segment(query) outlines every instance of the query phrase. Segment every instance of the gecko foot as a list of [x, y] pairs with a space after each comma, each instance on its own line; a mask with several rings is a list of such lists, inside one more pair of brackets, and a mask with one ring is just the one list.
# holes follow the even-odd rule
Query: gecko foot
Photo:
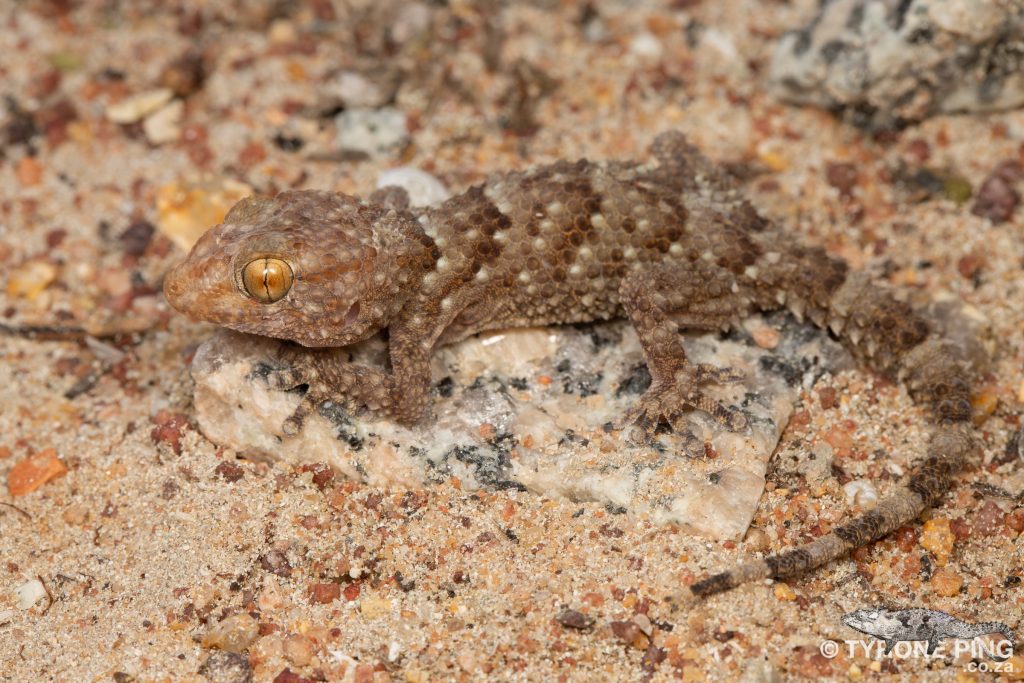
[[271, 370], [265, 374], [267, 385], [283, 392], [306, 386], [305, 390], [299, 403], [291, 415], [282, 423], [281, 432], [284, 436], [295, 436], [300, 432], [307, 416], [317, 411], [324, 402], [332, 400], [338, 401], [337, 392], [333, 391], [326, 373], [324, 364], [330, 357], [320, 352], [303, 349], [295, 350], [282, 346], [279, 359], [286, 366]]
[[272, 388], [280, 390], [289, 390], [306, 385], [306, 389], [299, 404], [290, 416], [282, 423], [281, 431], [284, 436], [295, 436], [300, 432], [306, 417], [317, 410], [321, 403], [331, 399], [330, 395], [326, 388], [320, 380], [314, 363], [306, 363], [302, 366], [289, 367], [277, 370], [271, 370], [266, 377], [268, 385]]
[[627, 412], [623, 419], [623, 424], [633, 423], [650, 434], [656, 429], [660, 421], [665, 420], [678, 432], [686, 433], [688, 429], [683, 419], [686, 414], [694, 410], [706, 412], [731, 431], [739, 431], [747, 426], [746, 416], [738, 411], [727, 407], [718, 401], [709, 397], [700, 389], [700, 385], [707, 383], [729, 383], [741, 380], [744, 373], [731, 368], [718, 368], [707, 364], [691, 365], [687, 364], [668, 379], [656, 378], [635, 406]]

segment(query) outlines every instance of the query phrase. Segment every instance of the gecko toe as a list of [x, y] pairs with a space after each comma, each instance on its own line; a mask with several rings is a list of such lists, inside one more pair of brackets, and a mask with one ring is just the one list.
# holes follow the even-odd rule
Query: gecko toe
[[293, 412], [282, 424], [281, 430], [283, 435], [290, 437], [295, 436], [301, 431], [306, 419], [310, 413], [316, 413], [320, 406], [327, 398], [325, 394], [314, 386], [310, 386], [303, 395], [298, 405]]
[[728, 367], [720, 367], [710, 364], [706, 364], [702, 363], [697, 365], [693, 369], [693, 381], [698, 384], [712, 383], [717, 384], [730, 384], [739, 382], [746, 378], [746, 373], [738, 368]]
[[301, 369], [292, 367], [276, 370], [272, 370], [266, 374], [266, 378], [267, 384], [272, 388], [280, 390], [289, 390], [304, 384], [308, 383], [307, 373]]

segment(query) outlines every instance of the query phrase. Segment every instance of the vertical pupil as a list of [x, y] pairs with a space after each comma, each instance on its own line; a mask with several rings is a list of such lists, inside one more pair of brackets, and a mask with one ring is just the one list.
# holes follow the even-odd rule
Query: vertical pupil
[[272, 276], [272, 265], [268, 259], [264, 259], [263, 264], [263, 284], [268, 300], [272, 300], [273, 296], [270, 289], [270, 280]]
[[246, 267], [243, 274], [246, 291], [253, 297], [265, 303], [271, 303], [280, 299], [287, 293], [291, 286], [292, 280], [292, 273], [290, 267], [283, 261], [273, 258], [259, 258], [251, 261]]

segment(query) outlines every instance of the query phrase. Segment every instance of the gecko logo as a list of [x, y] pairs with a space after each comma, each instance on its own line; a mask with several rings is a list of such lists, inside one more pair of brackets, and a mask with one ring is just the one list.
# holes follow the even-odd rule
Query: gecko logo
[[[862, 633], [873, 636], [875, 640], [856, 639], [839, 642], [828, 640], [821, 643], [819, 648], [822, 655], [830, 659], [836, 657], [842, 652], [852, 658], [859, 655], [874, 659], [923, 657], [941, 659], [951, 653], [954, 659], [967, 653], [973, 661], [988, 658], [1005, 663], [1014, 653], [1015, 635], [1008, 626], [1000, 622], [969, 623], [940, 611], [920, 608], [900, 610], [877, 608], [858, 610], [845, 614], [842, 619], [844, 624]], [[1003, 639], [987, 642], [979, 637], [999, 633]], [[953, 640], [952, 647], [947, 647], [947, 640]], [[995, 670], [986, 666], [985, 671]]]

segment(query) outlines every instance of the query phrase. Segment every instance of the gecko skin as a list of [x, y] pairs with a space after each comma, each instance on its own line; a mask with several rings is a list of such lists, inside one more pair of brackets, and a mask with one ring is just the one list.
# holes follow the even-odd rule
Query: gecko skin
[[[703, 383], [735, 380], [735, 371], [688, 363], [678, 335], [679, 328], [726, 329], [756, 310], [786, 309], [838, 333], [850, 349], [878, 372], [905, 383], [914, 398], [930, 410], [933, 426], [928, 449], [903, 484], [872, 510], [805, 546], [744, 564], [691, 585], [693, 595], [704, 596], [756, 579], [789, 576], [832, 560], [911, 521], [940, 498], [974, 449], [968, 378], [949, 349], [915, 311], [817, 247], [802, 246], [757, 213], [722, 172], [678, 133], [668, 132], [654, 140], [654, 164], [567, 162], [494, 177], [435, 208], [409, 211], [402, 193], [386, 192], [367, 204], [339, 192], [299, 191], [242, 201], [196, 243], [186, 260], [171, 271], [164, 282], [168, 302], [187, 315], [244, 332], [288, 340], [310, 348], [282, 353], [288, 367], [269, 373], [268, 384], [280, 389], [309, 386], [299, 407], [283, 426], [284, 434], [296, 434], [305, 416], [325, 400], [377, 412], [409, 425], [425, 418], [431, 401], [429, 361], [433, 349], [488, 329], [573, 323], [628, 316], [638, 334], [653, 384], [624, 419], [651, 430], [662, 420], [682, 429], [680, 417], [692, 409], [706, 411], [731, 429], [745, 428], [743, 416], [703, 394]], [[337, 349], [388, 329], [390, 370], [353, 364]]]
[[917, 608], [902, 610], [879, 609], [860, 609], [843, 616], [843, 623], [861, 632], [885, 641], [885, 654], [889, 654], [898, 641], [927, 641], [927, 654], [933, 654], [942, 640], [950, 638], [971, 639], [987, 634], [1000, 633], [1010, 642], [1011, 649], [1015, 642], [1014, 632], [1002, 622], [987, 622], [975, 624], [963, 621], [941, 611]]

